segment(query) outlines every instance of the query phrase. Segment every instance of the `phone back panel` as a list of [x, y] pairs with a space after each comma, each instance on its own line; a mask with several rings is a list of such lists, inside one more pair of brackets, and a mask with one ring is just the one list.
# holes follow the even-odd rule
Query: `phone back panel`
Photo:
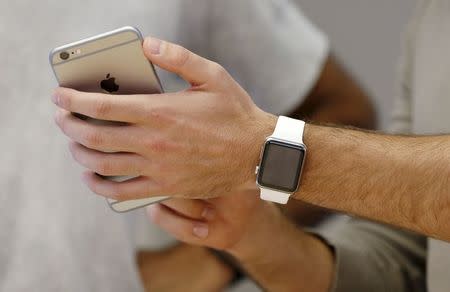
[[[143, 94], [162, 93], [162, 88], [153, 66], [144, 55], [142, 48], [142, 37], [139, 31], [132, 27], [126, 27], [57, 48], [50, 53], [50, 62], [58, 82], [60, 86], [87, 92], [100, 92], [114, 94]], [[125, 201], [120, 202], [108, 199], [111, 208], [118, 212], [125, 212], [164, 200], [166, 196], [146, 199]], [[109, 178], [116, 181], [123, 181], [125, 177]]]
[[[55, 49], [52, 53], [50, 57], [54, 71], [60, 85], [61, 86], [89, 92], [106, 92], [101, 86], [101, 82], [110, 78], [115, 78], [115, 83], [119, 86], [117, 91], [112, 93], [121, 94], [160, 93], [162, 90], [159, 81], [152, 65], [146, 58], [142, 49], [142, 39], [139, 33], [135, 30], [131, 28], [124, 28], [99, 37], [71, 44]], [[60, 53], [67, 52], [70, 57], [66, 60], [61, 59]]]

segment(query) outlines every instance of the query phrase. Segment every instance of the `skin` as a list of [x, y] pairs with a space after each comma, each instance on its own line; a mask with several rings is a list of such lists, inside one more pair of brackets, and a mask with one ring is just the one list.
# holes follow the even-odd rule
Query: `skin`
[[[366, 92], [338, 62], [338, 60], [331, 55], [325, 63], [322, 73], [314, 87], [303, 103], [288, 115], [290, 117], [305, 120], [309, 120], [321, 123], [328, 123], [344, 125], [349, 125], [364, 129], [374, 129], [376, 126], [376, 115], [372, 104], [369, 97]], [[296, 223], [301, 226], [314, 226], [321, 222], [331, 212], [326, 209], [322, 208], [296, 200], [290, 200], [288, 204], [281, 207], [284, 213]]]
[[[167, 201], [162, 204], [148, 207], [148, 213], [150, 220], [180, 240], [190, 244], [210, 247], [222, 250], [234, 256], [241, 264], [245, 270], [265, 291], [329, 291], [333, 278], [334, 260], [332, 251], [318, 239], [303, 232], [282, 214], [279, 208], [273, 204], [260, 200], [254, 190], [213, 199], [205, 200], [175, 199]], [[207, 209], [210, 215], [206, 218], [203, 214]]]
[[441, 240], [450, 241], [450, 232], [446, 223], [450, 216], [450, 136], [396, 136], [346, 129], [309, 125], [306, 130], [305, 141], [312, 147], [317, 147], [317, 151], [312, 151], [306, 161], [301, 191], [297, 192], [293, 197], [310, 203], [408, 229]]
[[[206, 249], [180, 243], [161, 251], [140, 251], [137, 256], [142, 278], [147, 291], [184, 291], [185, 285], [180, 284], [189, 281], [191, 291], [221, 291], [226, 288], [231, 278], [232, 270], [228, 265], [220, 261]], [[307, 118], [319, 122], [329, 122], [339, 124], [347, 124], [363, 128], [373, 128], [375, 124], [375, 115], [370, 100], [365, 92], [339, 64], [334, 57], [330, 56], [325, 63], [316, 84], [304, 101], [287, 116], [297, 118]], [[329, 214], [328, 210], [295, 200], [291, 200], [287, 205], [280, 207], [285, 215], [298, 225], [305, 226], [314, 226]], [[191, 269], [193, 261], [197, 269]], [[165, 276], [170, 273], [172, 281]]]
[[185, 244], [181, 244], [162, 251], [140, 251], [137, 256], [140, 274], [146, 291], [162, 291], [185, 292], [208, 291], [223, 291], [231, 280], [233, 275], [231, 270], [205, 248]]
[[[153, 39], [146, 39], [144, 46], [146, 55], [153, 63], [184, 78], [193, 87], [181, 93], [144, 96], [113, 96], [80, 92], [61, 88], [56, 90], [53, 100], [60, 108], [56, 117], [57, 124], [73, 142], [71, 149], [76, 160], [89, 169], [83, 179], [95, 193], [119, 200], [164, 194], [177, 198], [201, 199], [194, 202], [233, 207], [234, 211], [246, 208], [245, 199], [256, 200], [257, 189], [255, 185], [254, 167], [258, 164], [260, 150], [266, 138], [273, 132], [277, 118], [257, 108], [248, 95], [220, 66], [196, 55], [179, 46]], [[450, 232], [447, 227], [450, 166], [450, 136], [410, 137], [390, 136], [353, 130], [307, 124], [304, 139], [309, 148], [300, 190], [294, 195], [295, 199], [406, 228], [450, 242]], [[267, 275], [267, 265], [255, 263], [261, 256], [272, 257], [266, 246], [269, 237], [271, 246], [279, 240], [279, 246], [283, 246], [279, 255], [284, 261], [280, 267], [299, 267], [299, 258], [291, 265], [289, 259], [292, 255], [282, 255], [283, 250], [292, 251], [287, 242], [305, 242], [303, 249], [323, 259], [313, 263], [325, 271], [324, 280], [317, 282], [312, 274], [309, 278], [311, 285], [329, 286], [333, 259], [326, 247], [316, 240], [308, 240], [307, 236], [301, 240], [290, 234], [295, 232], [272, 214], [266, 203], [251, 205], [248, 209], [233, 218], [221, 218], [222, 225], [216, 225], [193, 214], [176, 211], [179, 207], [156, 206], [150, 213], [155, 222], [178, 236], [180, 240], [219, 248], [228, 251], [243, 261], [248, 269], [257, 275]], [[100, 119], [127, 122], [126, 126], [114, 127], [94, 125], [75, 119], [69, 112], [76, 112]], [[93, 173], [108, 175], [140, 175], [136, 180], [120, 183], [105, 181]], [[261, 220], [242, 229], [225, 229], [224, 225], [242, 224], [248, 212]], [[275, 226], [262, 220], [266, 216], [273, 218]], [[238, 194], [242, 202], [229, 199]], [[249, 248], [250, 242], [263, 248]], [[314, 286], [314, 291], [321, 291], [322, 287]], [[120, 153], [102, 153], [111, 150]], [[262, 229], [272, 231], [277, 233], [266, 233]], [[259, 250], [258, 257], [252, 254]]]

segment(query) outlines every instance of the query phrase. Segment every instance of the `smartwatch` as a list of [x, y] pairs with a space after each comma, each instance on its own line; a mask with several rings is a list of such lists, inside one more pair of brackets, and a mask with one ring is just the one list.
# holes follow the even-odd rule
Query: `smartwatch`
[[278, 120], [273, 134], [266, 139], [261, 152], [260, 163], [256, 168], [257, 184], [261, 190], [260, 195], [261, 199], [281, 204], [286, 204], [292, 194], [298, 190], [302, 171], [306, 155], [306, 147], [303, 141], [303, 134], [306, 122], [286, 117], [280, 116]]

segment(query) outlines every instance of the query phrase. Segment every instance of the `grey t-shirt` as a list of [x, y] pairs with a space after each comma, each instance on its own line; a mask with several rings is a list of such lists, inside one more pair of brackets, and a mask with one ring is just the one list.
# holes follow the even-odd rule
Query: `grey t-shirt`
[[[268, 112], [284, 112], [298, 104], [314, 83], [327, 53], [327, 42], [324, 36], [315, 28], [287, 0], [237, 0], [217, 1], [211, 0], [117, 1], [113, 0], [45, 1], [19, 0], [0, 2], [0, 162], [0, 291], [137, 291], [141, 289], [134, 262], [135, 241], [127, 217], [113, 213], [102, 199], [92, 195], [80, 180], [81, 169], [72, 160], [68, 152], [66, 139], [58, 132], [53, 122], [54, 108], [49, 100], [52, 89], [56, 85], [49, 66], [47, 56], [50, 48], [126, 25], [138, 26], [145, 35], [152, 35], [182, 44], [196, 52], [222, 63], [250, 93], [258, 104]], [[178, 78], [160, 71], [163, 84], [169, 91], [182, 87], [183, 83]]]

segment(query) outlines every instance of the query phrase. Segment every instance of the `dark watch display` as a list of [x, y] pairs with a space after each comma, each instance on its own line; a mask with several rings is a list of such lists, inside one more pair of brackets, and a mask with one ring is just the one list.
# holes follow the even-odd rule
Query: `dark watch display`
[[294, 193], [298, 188], [299, 182], [306, 153], [306, 148], [304, 145], [285, 142], [274, 139], [268, 139], [265, 144], [257, 177], [257, 183], [262, 187], [282, 191], [289, 193]]

